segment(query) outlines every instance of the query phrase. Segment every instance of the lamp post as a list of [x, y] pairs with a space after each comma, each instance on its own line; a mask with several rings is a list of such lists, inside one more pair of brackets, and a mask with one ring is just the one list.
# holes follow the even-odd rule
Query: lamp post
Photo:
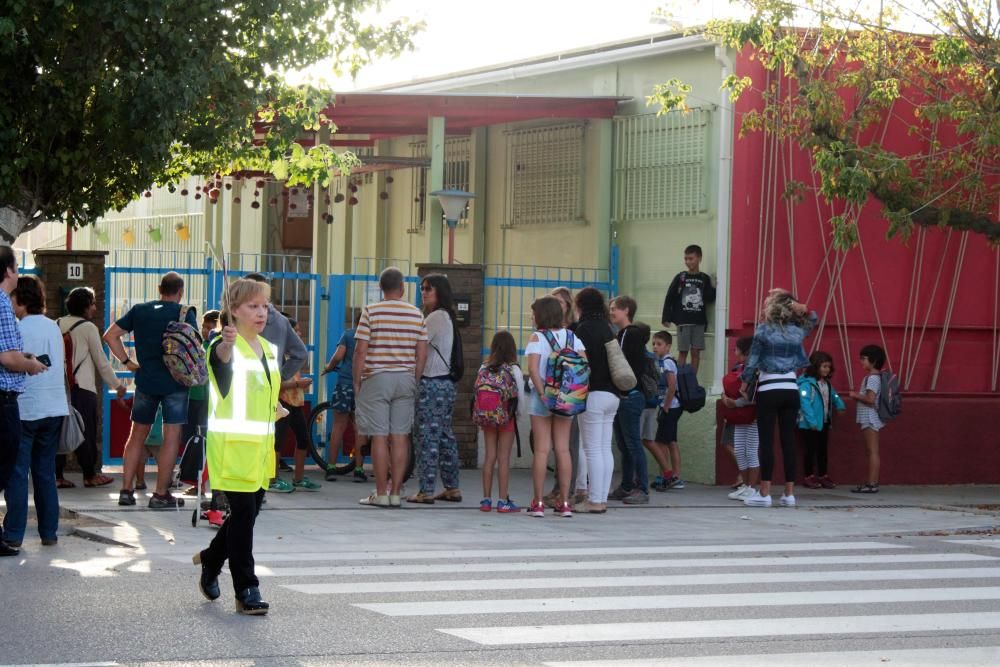
[[431, 192], [430, 196], [436, 196], [443, 210], [448, 228], [448, 264], [454, 263], [454, 232], [463, 211], [468, 201], [476, 196], [471, 193], [456, 189], [444, 189]]

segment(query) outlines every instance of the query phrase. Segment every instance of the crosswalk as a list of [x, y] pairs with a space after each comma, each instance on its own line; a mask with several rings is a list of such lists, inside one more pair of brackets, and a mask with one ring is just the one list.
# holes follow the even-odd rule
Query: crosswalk
[[[327, 596], [357, 609], [363, 620], [385, 618], [413, 624], [413, 630], [456, 642], [451, 650], [520, 649], [611, 645], [649, 647], [650, 658], [546, 663], [551, 665], [588, 667], [663, 664], [662, 644], [679, 644], [690, 651], [691, 645], [710, 640], [713, 648], [745, 640], [823, 640], [824, 651], [768, 654], [766, 664], [941, 664], [940, 651], [946, 651], [951, 663], [1000, 665], [1000, 557], [985, 549], [963, 549], [955, 544], [995, 548], [997, 540], [943, 540], [911, 543], [873, 541], [772, 544], [653, 545], [550, 548], [514, 545], [493, 548], [320, 553], [263, 553], [256, 556], [258, 575], [268, 583], [303, 596]], [[670, 664], [765, 664], [752, 654], [677, 658], [673, 649]], [[845, 648], [876, 646], [887, 637], [898, 641], [884, 650], [841, 651], [827, 648], [839, 639]], [[924, 639], [920, 648], [898, 643], [910, 635]], [[978, 638], [976, 642], [954, 643], [955, 636]]]

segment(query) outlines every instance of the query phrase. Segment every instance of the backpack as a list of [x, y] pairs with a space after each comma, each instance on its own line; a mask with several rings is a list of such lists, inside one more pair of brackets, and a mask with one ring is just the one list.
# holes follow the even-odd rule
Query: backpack
[[[745, 425], [752, 424], [756, 419], [756, 408], [753, 404], [735, 408], [721, 407], [720, 411], [728, 424], [739, 425]], [[742, 366], [736, 366], [721, 379], [725, 396], [731, 399], [739, 399], [740, 395]]]
[[880, 374], [881, 386], [876, 407], [879, 418], [884, 424], [892, 421], [900, 415], [902, 411], [902, 399], [900, 391], [900, 385], [898, 376], [890, 370], [883, 370]]
[[453, 341], [450, 358], [447, 362], [436, 346], [431, 345], [442, 361], [446, 361], [449, 370], [448, 377], [454, 383], [459, 383], [464, 375], [464, 356], [462, 353], [462, 342], [459, 330], [454, 320], [452, 320]]
[[[644, 357], [642, 369], [638, 379], [638, 388], [643, 395], [647, 402], [647, 406], [651, 402], [656, 402], [659, 396], [660, 379], [661, 375], [654, 359], [648, 356]], [[658, 403], [654, 403], [651, 407], [655, 407]]]
[[491, 367], [484, 364], [478, 372], [473, 389], [472, 421], [480, 427], [499, 427], [507, 424], [512, 418], [511, 402], [515, 398], [517, 391], [513, 374], [507, 366]]
[[74, 345], [71, 336], [71, 332], [79, 326], [87, 321], [82, 319], [71, 327], [62, 336], [64, 348], [64, 370], [67, 381], [67, 387], [73, 388], [78, 386], [75, 379], [75, 374], [83, 364], [86, 358], [74, 367], [72, 365], [74, 357]]
[[566, 345], [560, 348], [553, 334], [548, 330], [541, 330], [552, 350], [546, 363], [543, 401], [549, 411], [556, 415], [565, 416], [574, 416], [585, 411], [589, 385], [590, 369], [588, 361], [573, 348], [574, 339], [573, 333], [567, 330], [566, 335]]
[[181, 306], [179, 320], [168, 323], [161, 340], [163, 363], [174, 380], [185, 387], [203, 386], [208, 380], [205, 350], [200, 332], [184, 320], [191, 306]]
[[693, 413], [698, 411], [706, 405], [706, 390], [698, 384], [697, 374], [693, 366], [689, 364], [677, 364], [677, 395], [682, 409], [687, 412]]

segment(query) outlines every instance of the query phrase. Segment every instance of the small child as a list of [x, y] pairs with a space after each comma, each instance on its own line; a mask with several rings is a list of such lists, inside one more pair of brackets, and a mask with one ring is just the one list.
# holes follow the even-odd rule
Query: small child
[[498, 479], [498, 497], [496, 508], [497, 513], [515, 513], [521, 510], [510, 498], [508, 488], [511, 452], [516, 434], [518, 416], [526, 411], [526, 401], [518, 400], [525, 380], [517, 361], [517, 347], [513, 336], [506, 330], [496, 332], [491, 344], [490, 354], [478, 371], [474, 388], [472, 409], [473, 419], [483, 433], [485, 454], [482, 472], [483, 498], [480, 503], [480, 511], [487, 512], [492, 510], [493, 469], [497, 465]]
[[651, 406], [643, 411], [641, 426], [641, 435], [645, 449], [654, 457], [661, 469], [661, 475], [657, 476], [651, 486], [655, 491], [662, 492], [670, 488], [684, 488], [684, 483], [671, 467], [671, 462], [680, 470], [679, 459], [672, 458], [669, 448], [657, 444], [658, 418], [668, 390], [667, 364], [670, 359], [669, 354], [672, 343], [672, 337], [667, 331], [658, 331], [652, 336], [653, 357], [659, 376], [657, 396], [650, 400]]
[[868, 478], [866, 483], [857, 485], [851, 492], [860, 493], [879, 493], [880, 458], [879, 453], [879, 431], [885, 426], [879, 416], [877, 408], [881, 387], [881, 370], [886, 360], [885, 350], [876, 345], [867, 345], [860, 352], [860, 360], [862, 368], [866, 374], [862, 382], [861, 392], [852, 392], [848, 395], [857, 401], [857, 422], [860, 426], [868, 460]]
[[[668, 456], [673, 469], [671, 475], [663, 481], [663, 489], [683, 489], [685, 484], [681, 476], [681, 460], [677, 439], [678, 423], [683, 411], [677, 396], [677, 364], [673, 358], [669, 356], [672, 342], [672, 336], [667, 331], [659, 331], [653, 337], [653, 347], [665, 386], [664, 395], [658, 408], [657, 419], [657, 426], [653, 445], [654, 451], [659, 450], [663, 459], [660, 466], [666, 468], [665, 462]], [[661, 456], [656, 456], [658, 463]]]
[[834, 369], [832, 356], [825, 352], [818, 351], [809, 356], [810, 365], [797, 381], [800, 395], [800, 408], [798, 426], [805, 451], [804, 464], [805, 479], [802, 484], [807, 488], [813, 489], [822, 488], [832, 489], [837, 487], [828, 474], [828, 438], [833, 416], [834, 409], [842, 413], [846, 410], [846, 406], [831, 384], [831, 380]]
[[700, 263], [702, 259], [702, 248], [697, 245], [689, 245], [684, 252], [684, 260], [686, 269], [675, 276], [668, 289], [664, 302], [661, 321], [664, 327], [669, 327], [671, 322], [677, 325], [678, 347], [679, 353], [677, 362], [681, 365], [686, 364], [688, 352], [691, 353], [691, 364], [697, 374], [700, 361], [700, 353], [705, 347], [705, 333], [707, 326], [707, 304], [715, 302], [716, 292], [710, 276], [700, 271]]
[[734, 354], [736, 365], [722, 379], [724, 394], [721, 400], [724, 406], [723, 415], [726, 421], [725, 430], [730, 431], [737, 465], [744, 483], [727, 495], [729, 499], [741, 501], [756, 494], [760, 476], [758, 455], [759, 443], [755, 406], [740, 394], [742, 372], [751, 349], [753, 339], [750, 335], [737, 339]]

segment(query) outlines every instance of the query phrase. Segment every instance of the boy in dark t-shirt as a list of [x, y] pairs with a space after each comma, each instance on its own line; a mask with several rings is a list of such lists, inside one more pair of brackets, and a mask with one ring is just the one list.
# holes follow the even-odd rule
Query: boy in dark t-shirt
[[700, 271], [700, 264], [702, 257], [702, 248], [697, 245], [689, 245], [684, 252], [684, 258], [686, 269], [675, 276], [668, 289], [665, 297], [661, 321], [664, 327], [669, 327], [671, 322], [677, 325], [678, 337], [678, 365], [686, 364], [688, 352], [691, 353], [691, 363], [696, 373], [700, 362], [700, 353], [705, 347], [705, 333], [707, 326], [707, 304], [715, 302], [716, 291], [710, 276]]

